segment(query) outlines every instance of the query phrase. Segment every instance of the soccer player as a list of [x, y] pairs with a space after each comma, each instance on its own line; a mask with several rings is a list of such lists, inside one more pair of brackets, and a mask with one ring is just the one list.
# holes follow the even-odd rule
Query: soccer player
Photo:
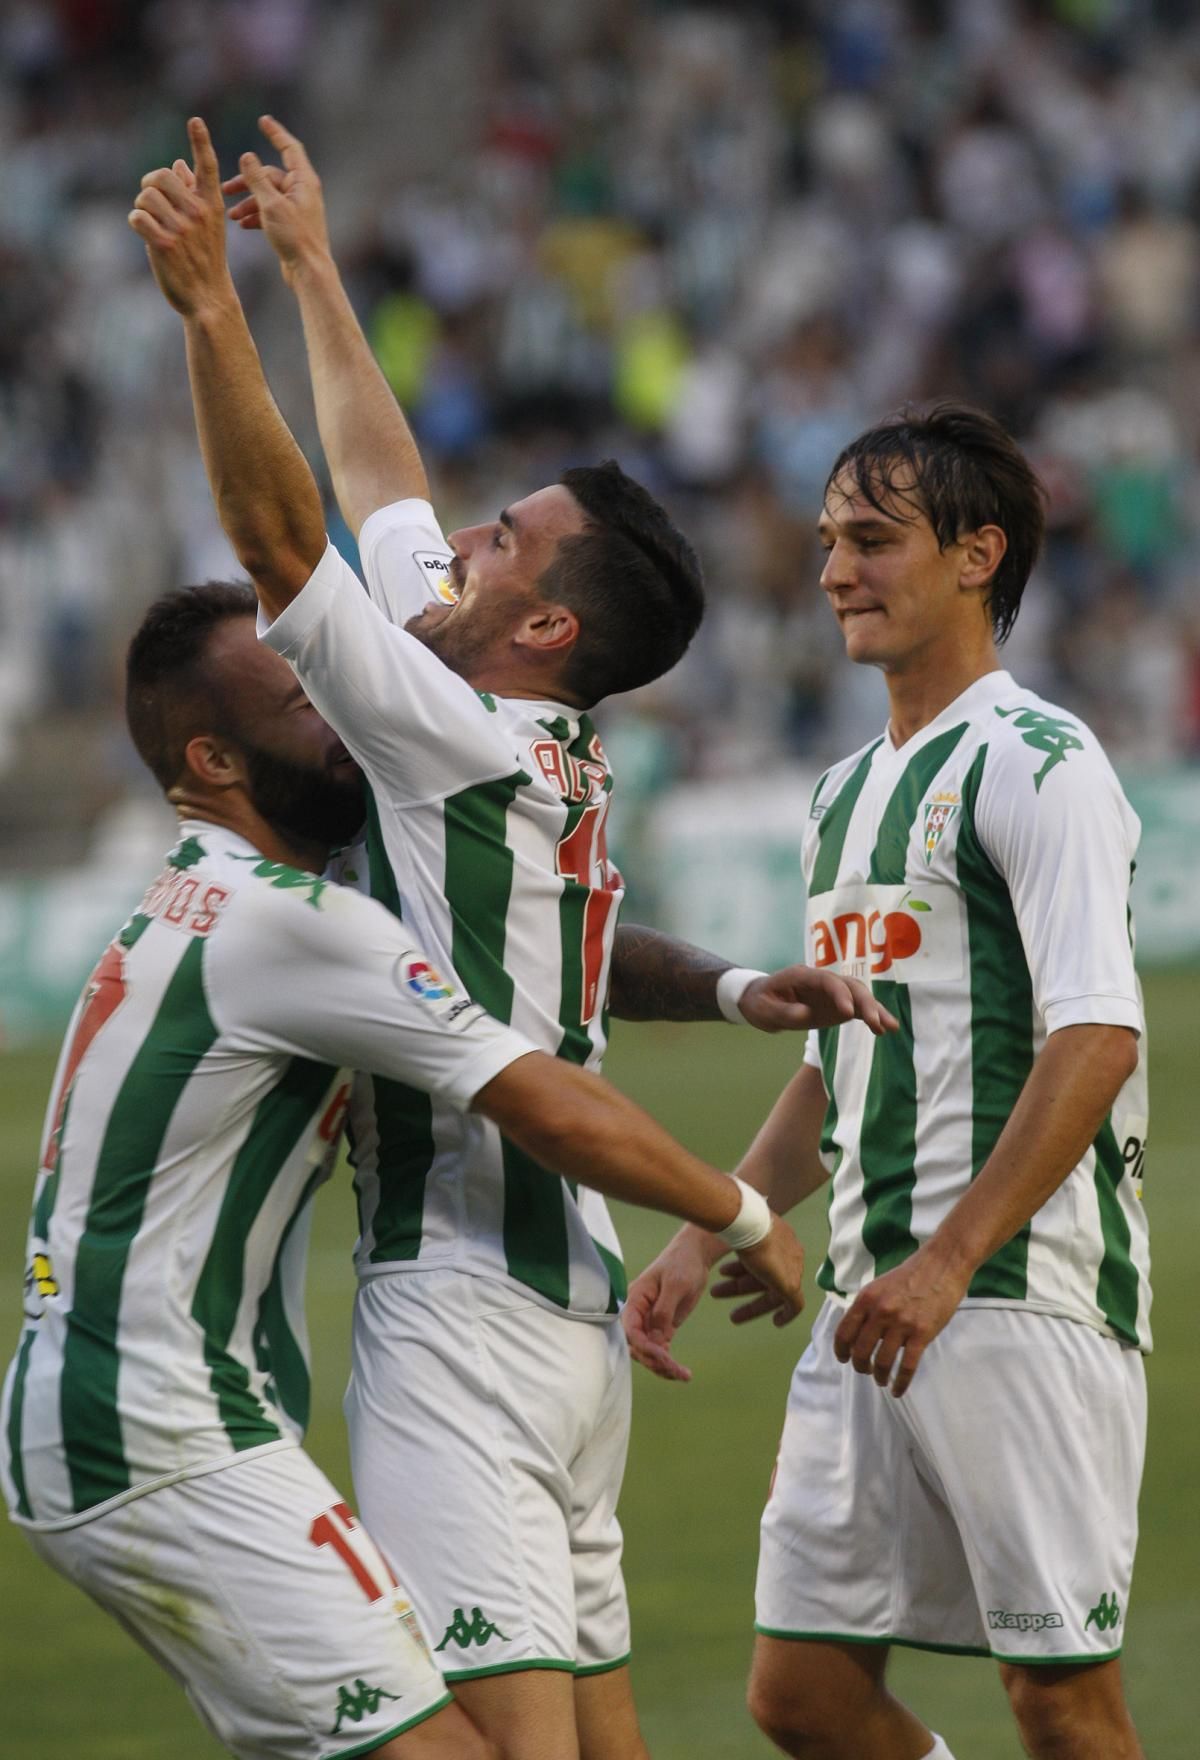
[[[363, 766], [371, 786], [370, 884], [474, 998], [567, 1062], [598, 1066], [607, 1014], [750, 1018], [769, 1028], [863, 1016], [881, 1030], [889, 1023], [864, 985], [795, 967], [768, 980], [649, 932], [616, 930], [621, 880], [606, 855], [603, 829], [612, 780], [587, 707], [608, 691], [632, 688], [675, 662], [700, 618], [701, 590], [693, 552], [652, 499], [615, 466], [574, 471], [480, 526], [442, 538], [414, 442], [357, 326], [329, 254], [319, 184], [299, 142], [268, 121], [287, 168], [272, 175], [250, 154], [241, 163], [253, 192], [234, 214], [267, 230], [303, 313], [321, 432], [339, 499], [365, 559], [369, 597], [327, 541], [315, 482], [272, 402], [224, 260], [224, 218], [216, 160], [202, 122], [190, 123], [196, 170], [183, 163], [147, 175], [131, 218], [166, 296], [182, 314], [202, 449], [223, 525], [259, 594], [267, 635]], [[628, 1682], [629, 1635], [616, 1508], [628, 1436], [628, 1358], [617, 1315], [625, 1284], [616, 1236], [597, 1191], [554, 1177], [506, 1131], [456, 1114], [400, 1082], [362, 1082], [350, 1110], [361, 1221], [353, 1377], [348, 1406], [356, 1495], [382, 1547], [404, 1544], [406, 1583], [456, 1693], [509, 1760], [635, 1760], [644, 1753]]]
[[[755, 1719], [787, 1754], [831, 1760], [912, 1760], [949, 1751], [885, 1686], [891, 1643], [996, 1656], [1026, 1750], [1041, 1760], [1133, 1760], [1142, 1753], [1125, 1707], [1118, 1665], [1132, 1570], [1146, 1416], [1142, 1353], [1150, 1348], [1148, 1258], [1140, 1178], [1147, 1127], [1140, 996], [1132, 959], [1127, 897], [1139, 826], [1096, 739], [1078, 719], [1020, 687], [1000, 666], [996, 645], [1011, 630], [1043, 530], [1040, 486], [1014, 442], [984, 413], [948, 403], [906, 410], [852, 442], [834, 463], [820, 520], [824, 589], [852, 660], [884, 671], [891, 710], [885, 733], [820, 779], [805, 834], [809, 955], [828, 970], [865, 975], [902, 1025], [890, 1039], [821, 1032], [738, 1169], [782, 1212], [832, 1174], [829, 1252], [818, 1278], [828, 1297], [792, 1383], [776, 1478], [763, 1519], [750, 1702]], [[669, 1354], [672, 1334], [695, 1303], [720, 1250], [687, 1228], [633, 1285], [626, 1319], [635, 1356], [668, 1379], [686, 1374]], [[741, 1319], [771, 1308], [735, 1270], [719, 1293], [747, 1297]]]
[[[349, 1088], [340, 1065], [367, 1069], [499, 1122], [524, 1152], [605, 1188], [735, 1230], [797, 1308], [803, 1259], [787, 1225], [689, 1154], [599, 1078], [538, 1051], [437, 973], [408, 929], [378, 904], [319, 878], [332, 846], [355, 835], [365, 806], [361, 776], [279, 656], [257, 641], [250, 588], [216, 584], [164, 596], [148, 613], [129, 650], [127, 706], [133, 741], [180, 813], [180, 838], [141, 904], [100, 958], [68, 1030], [50, 1102], [29, 1238], [25, 1330], [4, 1389], [0, 1475], [11, 1512], [41, 1556], [107, 1608], [187, 1689], [205, 1724], [238, 1755], [482, 1760], [493, 1754], [450, 1698], [391, 1570], [405, 1546], [382, 1555], [299, 1444], [309, 1405], [302, 1281], [312, 1194], [332, 1166]], [[438, 1374], [414, 1369], [416, 1402], [440, 1398]]]

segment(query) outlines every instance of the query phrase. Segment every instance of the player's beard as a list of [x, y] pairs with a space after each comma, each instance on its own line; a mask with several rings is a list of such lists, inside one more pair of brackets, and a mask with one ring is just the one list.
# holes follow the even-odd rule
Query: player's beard
[[365, 821], [366, 807], [364, 780], [356, 767], [343, 764], [333, 767], [300, 764], [239, 740], [240, 748], [248, 766], [252, 803], [268, 824], [288, 838], [333, 849], [354, 842]]
[[419, 619], [410, 619], [405, 628], [435, 654], [449, 669], [470, 682], [478, 664], [492, 646], [492, 632], [467, 619], [460, 623], [456, 621], [456, 612], [429, 628], [419, 627]]

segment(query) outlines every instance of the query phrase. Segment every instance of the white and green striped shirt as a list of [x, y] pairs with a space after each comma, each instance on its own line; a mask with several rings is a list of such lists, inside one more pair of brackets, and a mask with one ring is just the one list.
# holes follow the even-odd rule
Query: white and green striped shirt
[[399, 922], [357, 893], [264, 858], [241, 838], [209, 824], [191, 822], [134, 915], [102, 955], [71, 1020], [49, 1106], [29, 1234], [24, 1334], [6, 1380], [0, 1427], [0, 1476], [13, 1519], [34, 1527], [66, 1527], [167, 1482], [227, 1464], [253, 1450], [295, 1446], [308, 1416], [308, 1375], [303, 1280], [311, 1197], [330, 1169], [350, 1088], [342, 1066], [368, 1067], [429, 1088], [446, 1107], [464, 1108], [488, 1081], [532, 1047], [442, 980]]
[[1139, 1031], [1139, 1063], [1083, 1160], [1026, 1226], [975, 1273], [967, 1300], [986, 1305], [1018, 1304], [1081, 1321], [1142, 1349], [1149, 1349], [1149, 1255], [1140, 1183], [1147, 1127], [1143, 1016], [1133, 965], [1128, 897], [1139, 826], [1097, 741], [1084, 725], [995, 671], [979, 680], [898, 751], [887, 736], [828, 771], [816, 789], [805, 841], [809, 958], [814, 964], [866, 979], [901, 1023], [900, 1032], [875, 1040], [859, 1024], [811, 1035], [806, 1060], [822, 1069], [829, 1098], [821, 1151], [832, 1173], [829, 1253], [817, 1281], [847, 1298], [929, 1238], [990, 1154], [1047, 1035], [1071, 1024], [1105, 1023]]
[[[446, 596], [448, 547], [427, 502], [409, 500], [373, 513], [359, 536], [369, 592], [331, 546], [303, 590], [279, 618], [259, 631], [293, 665], [309, 696], [365, 770], [374, 797], [368, 844], [371, 894], [387, 904], [476, 1000], [548, 1052], [596, 1069], [604, 1052], [609, 968], [623, 883], [606, 856], [605, 825], [612, 779], [589, 716], [562, 704], [479, 694], [402, 626], [433, 597]], [[463, 1117], [401, 1083], [363, 1080], [356, 1085], [351, 1121], [361, 1231], [356, 1260], [360, 1277], [444, 1264], [516, 1283], [545, 1303], [582, 1319], [612, 1315], [626, 1288], [618, 1241], [602, 1197], [541, 1169], [486, 1121]]]

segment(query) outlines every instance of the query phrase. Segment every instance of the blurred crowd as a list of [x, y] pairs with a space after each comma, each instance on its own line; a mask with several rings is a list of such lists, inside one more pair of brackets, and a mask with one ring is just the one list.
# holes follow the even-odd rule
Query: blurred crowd
[[[1200, 16], [1189, 0], [739, 0], [736, 6], [645, 0], [318, 0], [11, 0], [0, 12], [0, 768], [48, 721], [83, 714], [114, 731], [105, 762], [133, 786], [134, 764], [117, 736], [120, 650], [144, 603], [167, 584], [231, 571], [195, 452], [179, 333], [124, 222], [141, 173], [183, 151], [185, 116], [206, 115], [228, 168], [269, 107], [305, 136], [326, 184], [339, 258], [381, 364], [417, 428], [446, 526], [485, 515], [572, 463], [613, 454], [663, 496], [703, 553], [712, 607], [693, 652], [672, 678], [609, 711], [605, 725], [644, 795], [680, 777], [745, 775], [832, 757], [878, 729], [879, 680], [850, 674], [820, 594], [813, 528], [828, 465], [842, 441], [903, 400], [951, 393], [993, 410], [1029, 448], [1049, 491], [1049, 542], [1008, 650], [1021, 680], [1084, 715], [1127, 769], [1200, 756]], [[298, 326], [263, 239], [231, 238], [234, 268], [281, 407], [318, 461]], [[354, 544], [330, 507], [331, 531], [352, 556]]]

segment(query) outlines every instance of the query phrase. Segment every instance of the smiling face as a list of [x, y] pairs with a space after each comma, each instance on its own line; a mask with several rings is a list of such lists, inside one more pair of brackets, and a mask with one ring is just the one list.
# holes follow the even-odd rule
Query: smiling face
[[508, 678], [523, 679], [523, 655], [517, 650], [522, 633], [537, 623], [547, 606], [537, 582], [555, 558], [560, 540], [585, 530], [585, 514], [569, 490], [557, 483], [542, 489], [503, 510], [495, 521], [456, 531], [448, 539], [455, 554], [450, 566], [450, 578], [459, 598], [453, 606], [434, 601], [406, 623], [406, 628], [476, 688], [503, 689]]
[[963, 655], [991, 647], [991, 627], [986, 606], [987, 588], [1004, 548], [1003, 534], [993, 525], [968, 533], [941, 549], [928, 518], [911, 503], [880, 496], [882, 508], [874, 506], [844, 473], [831, 483], [817, 529], [826, 558], [820, 581], [842, 630], [849, 660], [877, 666], [892, 676], [959, 666]]

